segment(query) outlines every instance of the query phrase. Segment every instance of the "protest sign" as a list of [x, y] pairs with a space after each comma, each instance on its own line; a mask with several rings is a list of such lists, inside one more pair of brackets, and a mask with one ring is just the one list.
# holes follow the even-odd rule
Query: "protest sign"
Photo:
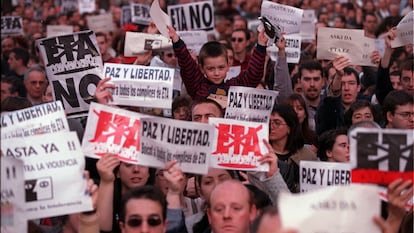
[[282, 32], [289, 34], [300, 33], [301, 25], [302, 20], [303, 10], [298, 8], [293, 7], [268, 1], [263, 1], [261, 7], [261, 16], [265, 16], [272, 24], [277, 25], [282, 29]]
[[25, 197], [24, 186], [23, 161], [14, 158], [1, 156], [0, 158], [1, 162], [1, 232], [6, 233], [27, 232], [27, 220], [24, 213], [24, 207]]
[[207, 32], [206, 31], [202, 31], [198, 30], [200, 31], [178, 31], [177, 33], [180, 38], [184, 41], [188, 49], [192, 51], [198, 56], [201, 48], [206, 42], [208, 42]]
[[121, 26], [126, 25], [124, 24], [128, 24], [132, 22], [131, 13], [132, 15], [131, 11], [131, 7], [128, 5], [124, 5], [123, 7], [122, 5], [121, 12]]
[[86, 16], [88, 28], [96, 33], [97, 32], [106, 32], [115, 31], [113, 19], [113, 17], [111, 13], [105, 13], [107, 14], [92, 15]]
[[413, 21], [414, 11], [411, 11], [411, 12], [404, 16], [404, 18], [400, 21], [396, 27], [396, 37], [395, 39], [391, 41], [391, 47], [393, 48], [400, 47], [405, 45], [414, 44], [413, 31]]
[[18, 158], [24, 162], [25, 196], [25, 214], [28, 219], [35, 219], [52, 216], [56, 216], [92, 210], [92, 202], [90, 197], [85, 191], [87, 187], [86, 181], [83, 177], [85, 163], [78, 137], [75, 132], [61, 132], [59, 133], [47, 134], [40, 136], [35, 136], [23, 138], [3, 139], [1, 145], [2, 156]]
[[1, 34], [2, 36], [13, 35], [22, 35], [23, 33], [22, 17], [20, 16], [1, 16]]
[[160, 8], [159, 2], [158, 0], [154, 0], [151, 6], [150, 11], [150, 15], [152, 20], [156, 26], [158, 30], [164, 37], [169, 38], [169, 32], [166, 25], [171, 26], [171, 20], [169, 16]]
[[117, 154], [119, 159], [122, 161], [130, 163], [136, 163], [140, 148], [140, 118], [142, 114], [137, 113], [96, 103], [91, 103], [82, 144], [83, 153], [88, 157], [95, 158], [100, 158], [107, 153]]
[[61, 101], [47, 103], [11, 112], [5, 112], [1, 113], [1, 139], [12, 138], [20, 138], [64, 131], [68, 132], [69, 130], [68, 123]]
[[273, 108], [278, 92], [271, 90], [260, 89], [241, 86], [231, 86], [228, 93], [227, 104], [225, 115], [225, 119], [231, 119], [264, 123], [269, 124], [269, 117]]
[[112, 93], [113, 100], [111, 104], [121, 105], [163, 108], [170, 108], [172, 103], [172, 97], [174, 74], [175, 70], [170, 68], [133, 65], [109, 63], [105, 63], [103, 77], [111, 77], [111, 82], [115, 84], [115, 88]]
[[63, 13], [67, 13], [73, 11], [77, 11], [78, 9], [77, 10], [78, 5], [77, 1], [69, 0], [61, 0], [60, 11]]
[[133, 23], [145, 25], [149, 25], [151, 21], [150, 12], [150, 6], [145, 4], [136, 3], [132, 3], [130, 4], [131, 10], [131, 20]]
[[333, 186], [343, 185], [351, 183], [351, 166], [349, 163], [327, 162], [304, 161], [300, 161], [300, 188], [301, 192], [307, 192], [312, 190], [316, 190], [324, 187]]
[[91, 31], [83, 31], [68, 35], [46, 38], [37, 40], [37, 44], [45, 64], [47, 75], [52, 87], [54, 99], [62, 101], [63, 105], [68, 116], [86, 114], [89, 108], [89, 104], [94, 93], [98, 83], [101, 79], [102, 69], [102, 59], [97, 42], [95, 34]]
[[315, 25], [317, 21], [314, 9], [304, 9], [303, 13], [302, 22], [301, 20], [300, 36], [303, 41], [311, 41], [315, 40]]
[[241, 66], [231, 66], [227, 72], [225, 80], [225, 82], [231, 79], [236, 77], [240, 74], [241, 70]]
[[263, 140], [268, 140], [268, 136], [269, 132], [267, 124], [220, 118], [209, 118], [209, 124], [214, 125], [214, 134], [212, 146], [212, 152], [210, 160], [210, 167], [226, 169], [257, 171], [268, 171], [268, 164], [260, 164], [257, 159], [269, 152], [266, 146], [263, 142]]
[[94, 12], [96, 7], [95, 6], [95, 0], [77, 0], [78, 2], [79, 13], [82, 15], [82, 14], [86, 13], [90, 13]]
[[138, 164], [155, 167], [164, 168], [166, 162], [173, 160], [177, 160], [180, 168], [185, 172], [199, 174], [207, 174], [208, 168], [209, 156], [211, 152], [211, 142], [213, 134], [213, 128], [211, 125], [194, 122], [189, 122], [157, 117], [141, 118], [141, 154], [138, 160]]
[[53, 37], [65, 35], [74, 33], [73, 32], [73, 26], [69, 25], [47, 25], [47, 37]]
[[332, 60], [338, 55], [342, 55], [349, 58], [351, 64], [355, 65], [370, 66], [377, 66], [371, 62], [370, 57], [371, 53], [375, 50], [375, 41], [371, 38], [365, 37], [363, 30], [347, 29], [330, 28], [326, 27], [318, 28], [317, 53], [317, 59], [322, 60]]
[[340, 232], [355, 233], [363, 232], [380, 233], [380, 228], [373, 222], [373, 217], [380, 215], [380, 201], [377, 194], [378, 190], [376, 186], [371, 185], [351, 184], [352, 185], [328, 187], [306, 193], [296, 194], [292, 194], [284, 192], [279, 195], [278, 205], [281, 222], [284, 228], [299, 229], [303, 233], [336, 233]]
[[146, 52], [149, 50], [159, 50], [172, 48], [172, 43], [170, 39], [163, 36], [159, 34], [152, 34], [136, 32], [126, 32], [124, 51], [124, 55], [128, 57], [132, 57]]
[[210, 0], [208, 1], [204, 1], [184, 4], [170, 5], [167, 8], [168, 15], [170, 16], [172, 25], [177, 31], [206, 30], [213, 30], [215, 25], [214, 22], [214, 9], [213, 2]]
[[354, 170], [352, 172], [352, 182], [363, 183], [373, 183], [385, 186], [394, 180], [400, 178], [407, 180], [414, 178], [413, 165], [413, 156], [414, 152], [413, 141], [413, 130], [390, 129], [356, 128], [349, 133], [350, 141], [350, 156], [351, 165]]
[[[290, 35], [284, 35], [286, 42], [286, 49], [285, 47], [286, 59], [287, 63], [291, 63], [298, 64], [300, 59], [301, 53], [301, 37], [297, 34], [292, 34]], [[271, 60], [277, 62], [278, 54], [279, 49], [273, 44], [272, 46], [268, 46], [266, 50]]]

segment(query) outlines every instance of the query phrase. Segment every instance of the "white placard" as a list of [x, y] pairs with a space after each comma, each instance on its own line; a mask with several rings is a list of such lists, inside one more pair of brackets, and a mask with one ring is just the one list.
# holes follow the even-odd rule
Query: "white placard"
[[74, 33], [73, 32], [73, 26], [69, 25], [47, 25], [47, 37], [53, 37], [65, 35]]
[[125, 44], [124, 51], [124, 55], [128, 57], [132, 57], [146, 52], [149, 50], [159, 50], [172, 48], [172, 43], [170, 39], [162, 35], [158, 34], [152, 34], [136, 32], [126, 32]]
[[185, 172], [199, 174], [207, 174], [208, 170], [209, 156], [211, 152], [211, 142], [213, 134], [213, 128], [211, 125], [193, 122], [189, 122], [157, 117], [143, 118], [141, 120], [142, 123], [141, 154], [137, 162], [142, 165], [156, 167], [165, 167], [165, 163], [172, 160], [177, 160], [180, 168]]
[[231, 79], [236, 77], [240, 74], [241, 70], [241, 66], [231, 66], [228, 71], [226, 75], [225, 82]]
[[268, 171], [269, 169], [268, 164], [260, 164], [257, 159], [269, 151], [263, 141], [264, 140], [268, 140], [269, 129], [268, 128], [268, 124], [220, 118], [209, 118], [209, 124], [214, 125], [214, 134], [212, 152], [210, 160], [210, 167], [225, 169], [243, 170], [252, 171]]
[[260, 89], [240, 86], [231, 86], [228, 92], [227, 105], [225, 115], [225, 119], [231, 119], [264, 123], [269, 124], [269, 117], [273, 108], [278, 92], [271, 90]]
[[363, 30], [349, 29], [341, 29], [335, 28], [323, 27], [318, 30], [317, 51], [317, 59], [321, 60], [323, 59], [332, 60], [338, 55], [342, 55], [349, 58], [351, 64], [355, 65], [370, 66], [377, 66], [372, 63], [370, 57], [371, 53], [375, 50], [375, 43], [374, 39], [365, 37]]
[[391, 47], [393, 48], [400, 47], [405, 45], [414, 44], [413, 31], [413, 23], [414, 11], [411, 11], [411, 12], [404, 16], [404, 17], [398, 24], [396, 28], [396, 37], [395, 39], [391, 41]]
[[150, 6], [145, 4], [135, 3], [131, 3], [131, 20], [133, 23], [145, 25], [149, 25], [151, 21], [150, 12]]
[[278, 204], [282, 225], [286, 228], [298, 229], [302, 233], [317, 233], [321, 232], [328, 233], [336, 233], [340, 232], [355, 233], [365, 232], [376, 233], [381, 233], [380, 228], [373, 222], [373, 216], [380, 216], [380, 201], [378, 195], [378, 187], [371, 185], [351, 184], [353, 185], [329, 187], [305, 193], [298, 194], [282, 193], [279, 196]]
[[314, 9], [304, 9], [301, 25], [300, 34], [302, 40], [307, 41], [311, 41], [315, 40], [315, 25], [317, 21]]
[[315, 161], [300, 161], [300, 188], [301, 192], [305, 192], [331, 186], [346, 185], [351, 184], [351, 164], [347, 163], [329, 162]]
[[1, 19], [1, 35], [22, 35], [23, 33], [22, 17], [20, 16], [2, 16]]
[[89, 112], [82, 144], [83, 153], [88, 157], [100, 159], [104, 155], [107, 153], [117, 154], [120, 160], [129, 163], [136, 163], [140, 150], [140, 140], [141, 136], [140, 131], [140, 119], [143, 115], [138, 113], [125, 110], [120, 108], [116, 108], [96, 103], [92, 103]]
[[6, 233], [27, 232], [27, 220], [24, 211], [25, 196], [24, 187], [23, 161], [10, 157], [0, 156], [1, 162], [1, 232]]
[[86, 13], [91, 13], [95, 11], [96, 9], [95, 4], [95, 0], [77, 0], [78, 2], [79, 13], [81, 14]]
[[185, 43], [188, 49], [192, 51], [198, 56], [200, 50], [203, 45], [207, 42], [208, 42], [207, 32], [202, 30], [197, 30], [199, 31], [178, 31], [177, 33], [179, 36]]
[[39, 48], [46, 67], [47, 76], [52, 86], [52, 92], [54, 95], [54, 99], [62, 101], [66, 114], [71, 116], [86, 114], [89, 109], [90, 97], [94, 95], [97, 84], [101, 80], [102, 70], [102, 59], [97, 42], [96, 37], [93, 31], [82, 31], [73, 34], [47, 38], [37, 40], [36, 43]]
[[204, 1], [184, 4], [170, 5], [167, 8], [168, 15], [170, 16], [172, 25], [177, 31], [196, 30], [213, 30], [215, 25], [214, 22], [214, 9], [213, 2], [210, 0], [208, 1]]
[[173, 87], [174, 74], [175, 70], [171, 68], [133, 65], [109, 63], [105, 63], [103, 77], [110, 77], [113, 84], [115, 84], [115, 88], [112, 93], [113, 100], [111, 104], [121, 105], [163, 108], [171, 108]]
[[46, 217], [63, 215], [80, 212], [89, 211], [93, 209], [90, 196], [85, 192], [87, 188], [86, 180], [83, 177], [85, 163], [78, 137], [75, 132], [63, 132], [23, 138], [3, 139], [1, 144], [2, 156], [18, 158], [24, 162], [24, 173], [26, 198], [25, 207], [25, 212], [27, 219], [34, 219]]
[[288, 34], [300, 33], [302, 20], [303, 10], [298, 8], [281, 4], [276, 3], [269, 1], [263, 1], [261, 7], [261, 16], [266, 16], [272, 24], [277, 25], [281, 27], [282, 31]]
[[152, 20], [156, 26], [158, 30], [164, 37], [169, 38], [169, 32], [167, 28], [167, 25], [171, 26], [171, 20], [169, 16], [160, 8], [159, 2], [158, 0], [154, 0], [151, 6], [150, 11], [150, 15]]
[[11, 112], [5, 112], [1, 113], [1, 139], [12, 138], [20, 138], [37, 135], [41, 135], [50, 133], [54, 133], [63, 131], [68, 132], [69, 130], [68, 122], [62, 105], [60, 101], [47, 103]]
[[93, 15], [87, 16], [87, 24], [89, 29], [95, 32], [108, 32], [113, 31], [115, 30], [114, 26], [113, 17], [111, 13], [107, 13], [105, 14]]

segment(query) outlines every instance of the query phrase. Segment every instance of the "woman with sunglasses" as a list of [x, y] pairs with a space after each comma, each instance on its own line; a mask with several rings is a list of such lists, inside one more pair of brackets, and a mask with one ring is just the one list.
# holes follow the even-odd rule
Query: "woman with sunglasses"
[[304, 139], [297, 115], [293, 108], [287, 104], [282, 104], [275, 106], [270, 116], [269, 135], [269, 141], [273, 149], [273, 151], [277, 156], [279, 161], [285, 162], [288, 166], [288, 172], [281, 172], [283, 177], [291, 192], [299, 192], [299, 164], [301, 160], [309, 160], [314, 161], [318, 160], [314, 152], [304, 146]]

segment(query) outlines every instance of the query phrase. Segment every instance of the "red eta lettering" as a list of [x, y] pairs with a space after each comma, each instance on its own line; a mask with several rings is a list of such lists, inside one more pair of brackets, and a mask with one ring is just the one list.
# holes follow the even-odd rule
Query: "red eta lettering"
[[[259, 145], [259, 141], [257, 133], [262, 129], [262, 125], [258, 126], [257, 128], [249, 127], [246, 127], [242, 125], [237, 125], [219, 124], [216, 128], [218, 129], [218, 133], [217, 146], [216, 150], [213, 154], [229, 154], [229, 149], [233, 147], [233, 154], [247, 155], [252, 152], [256, 156], [262, 156]], [[245, 133], [246, 129], [247, 128], [247, 133]]]
[[102, 111], [98, 113], [99, 112], [94, 111], [94, 113], [98, 115], [98, 119], [97, 128], [93, 139], [90, 140], [90, 142], [97, 143], [107, 143], [109, 138], [111, 138], [113, 143], [117, 145], [121, 145], [122, 139], [126, 138], [123, 144], [123, 148], [129, 148], [134, 145], [138, 151], [139, 150], [140, 140], [139, 134], [140, 124], [140, 120], [134, 120], [130, 127], [130, 123], [131, 119], [129, 117], [115, 114], [115, 115], [109, 112]]

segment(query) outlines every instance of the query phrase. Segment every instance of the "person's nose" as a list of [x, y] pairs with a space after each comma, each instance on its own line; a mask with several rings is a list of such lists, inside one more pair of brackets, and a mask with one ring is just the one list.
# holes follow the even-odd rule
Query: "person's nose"
[[225, 207], [223, 215], [223, 217], [227, 219], [230, 218], [231, 218], [231, 211], [229, 207]]

